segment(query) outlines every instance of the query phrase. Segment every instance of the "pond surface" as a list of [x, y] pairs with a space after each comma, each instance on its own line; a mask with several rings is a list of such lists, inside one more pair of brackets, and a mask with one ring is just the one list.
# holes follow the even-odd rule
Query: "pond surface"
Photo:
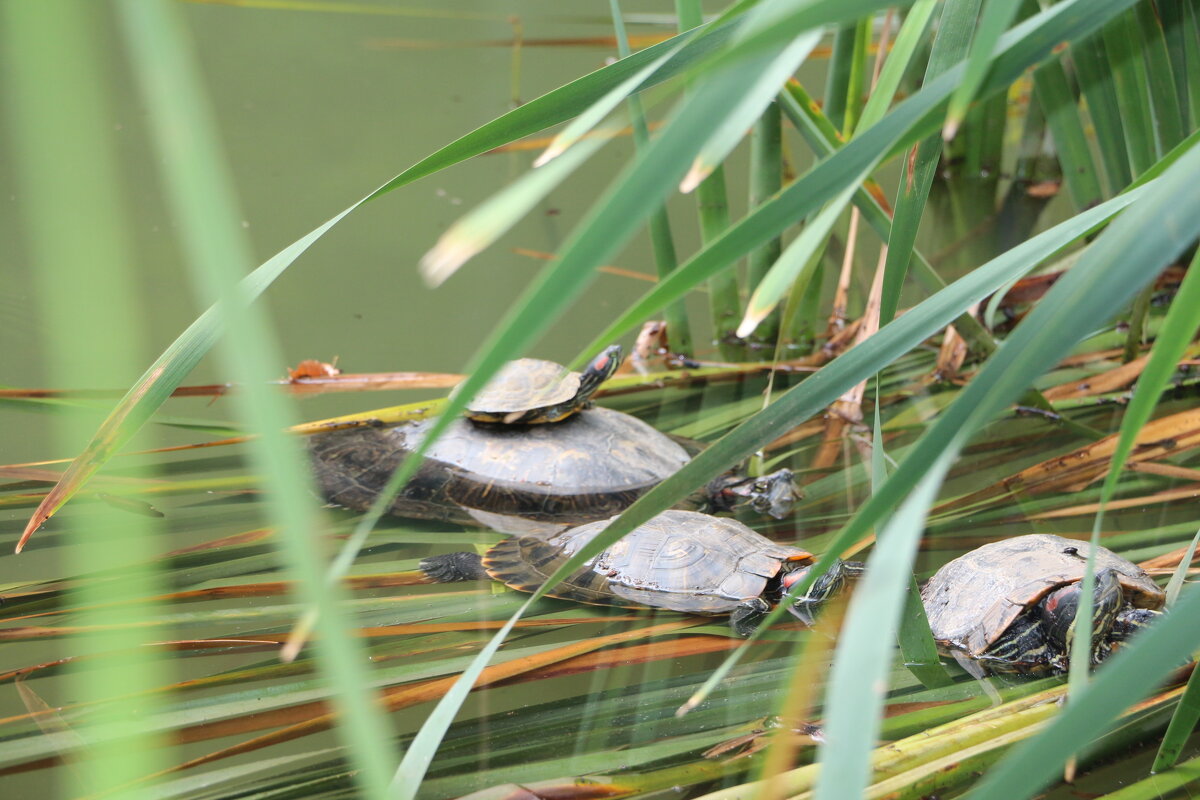
[[[258, 259], [264, 260], [423, 156], [525, 100], [604, 64], [611, 46], [538, 46], [535, 40], [608, 36], [603, 4], [462, 2], [390, 7], [399, 13], [326, 13], [189, 2], [186, 9]], [[527, 169], [537, 150], [485, 155], [373, 201], [335, 228], [267, 292], [266, 302], [289, 366], [307, 358], [334, 360], [347, 372], [419, 371], [459, 372], [543, 263], [512, 248], [553, 253], [628, 155], [629, 141], [607, 148], [501, 241], [436, 291], [421, 284], [414, 265], [452, 221]], [[603, 774], [621, 765], [647, 776], [646, 792], [669, 791], [676, 779], [692, 793], [746, 777], [718, 758], [675, 762], [676, 757], [749, 732], [782, 703], [798, 642], [824, 675], [827, 641], [787, 625], [769, 636], [707, 704], [681, 719], [674, 714], [731, 646], [722, 622], [691, 631], [671, 646], [633, 638], [609, 660], [576, 661], [556, 672], [556, 663], [471, 697], [436, 761], [424, 797], [454, 796], [508, 782]], [[435, 678], [460, 670], [482, 641], [465, 622], [505, 620], [523, 598], [491, 587], [371, 585], [370, 577], [409, 572], [425, 554], [490, 544], [497, 535], [431, 523], [388, 520], [357, 563], [356, 623], [364, 627], [434, 622], [463, 623], [463, 628], [373, 639], [370, 646], [382, 685]], [[141, 360], [149, 363], [202, 309], [189, 290], [173, 224], [166, 214], [137, 97], [115, 31], [105, 31], [118, 87], [116, 117], [136, 238], [141, 295], [149, 330]], [[176, 557], [169, 590], [208, 592], [200, 602], [169, 606], [162, 619], [165, 638], [206, 638], [285, 631], [296, 611], [283, 595], [247, 598], [228, 588], [275, 581], [267, 539], [253, 538]], [[263, 510], [237, 448], [152, 458], [164, 478], [200, 481], [198, 489], [159, 496], [165, 550], [193, 547], [254, 530]], [[778, 541], [798, 541], [815, 552], [869, 493], [863, 470], [805, 472], [819, 442], [812, 438], [768, 452], [769, 462], [800, 470], [807, 495], [797, 519], [755, 526]], [[735, 384], [648, 391], [602, 400], [671, 432], [711, 441], [752, 409], [764, 383], [753, 379]], [[0, 319], [7, 343], [3, 383], [23, 388], [47, 385], [18, 213], [0, 214], [0, 262], [6, 285]], [[961, 494], [1084, 442], [1043, 419], [1023, 416], [995, 426], [973, 448], [946, 488], [946, 496]], [[268, 710], [313, 689], [306, 669], [283, 668], [269, 652], [232, 651], [215, 654], [184, 653], [170, 663], [175, 681], [247, 669], [241, 685]], [[979, 542], [1031, 530], [1022, 516], [1073, 504], [1062, 497], [1017, 508], [983, 502], [974, 513], [934, 516], [920, 574]], [[565, 361], [646, 288], [639, 280], [602, 273], [585, 297], [530, 354]], [[951, 270], [973, 263], [972, 231], [984, 230], [998, 182], [991, 176], [942, 195], [945, 223], [922, 231], [921, 245]], [[922, 386], [935, 357], [926, 349], [907, 357], [883, 383], [888, 454], [900, 456], [939, 401]], [[888, 689], [897, 711], [884, 734], [901, 737], [932, 723], [925, 707], [990, 702], [983, 689], [956, 671], [950, 688], [925, 689], [897, 656]], [[1163, 505], [1114, 512], [1108, 542], [1137, 559], [1158, 553], [1191, 535], [1186, 513]], [[74, 455], [50, 450], [50, 413], [11, 404], [0, 406], [0, 440], [5, 464]], [[678, 614], [630, 614], [545, 600], [529, 618], [577, 620], [600, 638], [679, 620]], [[61, 538], [51, 525], [39, 534], [19, 565], [2, 556], [4, 585], [62, 578]], [[269, 757], [308, 753], [285, 769], [337, 784], [346, 778], [333, 753], [312, 753], [337, 742], [326, 734], [265, 750]], [[427, 393], [338, 394], [301, 401], [300, 416], [313, 419], [434, 397]], [[173, 710], [197, 730], [209, 716], [239, 720], [248, 709], [217, 683], [195, 689]], [[521, 628], [504, 652], [532, 658], [581, 638], [569, 625]], [[37, 639], [5, 647], [0, 671], [48, 661], [64, 651]], [[183, 419], [229, 422], [233, 415], [226, 401], [173, 400], [164, 412]], [[692, 200], [676, 197], [671, 208], [681, 253], [698, 243]], [[58, 778], [43, 769], [3, 778], [14, 796], [42, 796]], [[198, 736], [180, 749], [180, 759], [202, 755], [258, 732], [250, 725], [230, 736]], [[195, 431], [156, 427], [135, 439], [134, 448], [202, 441]], [[1075, 536], [1087, 534], [1092, 518], [1078, 514], [1040, 519], [1033, 529]], [[14, 541], [31, 510], [30, 501], [0, 507], [0, 534]], [[49, 705], [68, 704], [61, 678], [49, 669], [29, 683]], [[619, 267], [652, 273], [650, 246], [641, 236], [621, 254]], [[406, 738], [421, 725], [431, 704], [405, 706], [389, 718]], [[0, 685], [0, 717], [22, 715], [33, 701], [9, 684]], [[1113, 408], [1099, 404], [1084, 421], [1107, 432], [1120, 420]], [[225, 382], [212, 359], [202, 362], [188, 384]], [[62, 516], [83, 520], [97, 500], [82, 496]], [[333, 531], [344, 536], [357, 517], [334, 510]], [[743, 187], [744, 152], [733, 156], [730, 184]], [[95, 532], [120, 541], [120, 523], [110, 517]], [[267, 767], [252, 779], [271, 787], [280, 771]], [[625, 11], [665, 12], [669, 4], [646, 2]], [[216, 763], [218, 768], [255, 762], [251, 754]], [[137, 375], [112, 375], [112, 388], [124, 389]], [[514, 14], [525, 43], [514, 57]], [[12, 178], [11, 163], [0, 159], [0, 180]], [[792, 142], [798, 170], [808, 151]], [[962, 200], [973, 196], [980, 208], [963, 213]], [[1049, 386], [1075, 375], [1065, 370], [1046, 380]], [[37, 735], [25, 728], [15, 735], [26, 743]], [[14, 484], [6, 497], [33, 490]], [[665, 33], [651, 24], [633, 33]], [[874, 258], [862, 255], [865, 276]]]

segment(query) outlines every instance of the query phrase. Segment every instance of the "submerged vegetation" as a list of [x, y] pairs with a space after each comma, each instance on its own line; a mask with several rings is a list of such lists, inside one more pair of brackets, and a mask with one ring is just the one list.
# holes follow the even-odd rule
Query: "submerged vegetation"
[[[180, 4], [159, 0], [47, 1], [3, 6], [5, 120], [30, 262], [34, 263], [51, 383], [76, 389], [108, 386], [141, 348], [110, 117], [100, 29], [112, 23], [138, 86], [153, 158], [196, 294], [214, 305], [185, 329], [97, 425], [88, 395], [6, 389], [14, 408], [52, 410], [59, 450], [80, 454], [70, 462], [2, 465], [5, 537], [19, 553], [3, 556], [0, 687], [11, 695], [0, 725], [0, 781], [22, 795], [179, 798], [446, 797], [1015, 798], [1080, 791], [1126, 800], [1172, 796], [1200, 775], [1192, 731], [1200, 711], [1190, 658], [1200, 644], [1200, 595], [1187, 584], [1197, 536], [1197, 329], [1200, 325], [1200, 134], [1200, 7], [1192, 0], [913, 0], [741, 0], [707, 18], [695, 0], [677, 0], [661, 37], [628, 37], [618, 2], [610, 3], [613, 62], [507, 112], [429, 155], [243, 276], [254, 261]], [[617, 340], [636, 348], [629, 367], [601, 387], [597, 402], [709, 445], [575, 553], [531, 596], [483, 583], [429, 586], [416, 567], [427, 555], [492, 547], [500, 533], [382, 515], [425, 451], [503, 364], [532, 350], [644, 228], [657, 261], [654, 285], [584, 337], [574, 369]], [[599, 157], [625, 147], [622, 167], [459, 375], [342, 375], [317, 363], [277, 382], [278, 341], [255, 299], [341, 220], [422, 178], [549, 131], [536, 164], [433, 241], [419, 272], [432, 286], [447, 281]], [[805, 627], [780, 603], [745, 640], [711, 618], [580, 605], [542, 596], [587, 559], [733, 466], [745, 463], [756, 475], [791, 467], [805, 492], [791, 516], [755, 529], [819, 555], [791, 592], [802, 595], [839, 558], [865, 559], [866, 574]], [[1101, 542], [1165, 583], [1168, 612], [1089, 673], [1092, 567], [1085, 570], [1068, 677], [976, 679], [937, 652], [916, 588], [940, 564], [983, 543], [1035, 531]], [[319, 508], [299, 433], [429, 418], [427, 435], [365, 513]], [[454, 386], [451, 395], [304, 425], [288, 396], [323, 391]], [[211, 349], [236, 390], [224, 425], [170, 417], [170, 399]], [[189, 430], [198, 448], [117, 456], [149, 421]], [[403, 13], [397, 5], [283, 3], [273, 13]], [[677, 232], [681, 191], [699, 225], [695, 250]], [[52, 578], [26, 578], [21, 559], [52, 558]], [[818, 60], [826, 67], [816, 86], [802, 67]]]

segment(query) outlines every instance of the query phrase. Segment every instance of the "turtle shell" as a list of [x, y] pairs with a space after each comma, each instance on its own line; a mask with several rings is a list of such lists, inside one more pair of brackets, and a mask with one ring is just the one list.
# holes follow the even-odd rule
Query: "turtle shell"
[[[1056, 588], [1082, 580], [1086, 564], [1087, 543], [1047, 534], [1036, 534], [1017, 537], [984, 545], [944, 565], [922, 588], [922, 598], [934, 637], [941, 644], [963, 650], [971, 657], [978, 658], [1006, 631], [1023, 612]], [[1111, 568], [1116, 572], [1127, 602], [1136, 607], [1158, 609], [1165, 603], [1165, 594], [1141, 568], [1104, 547], [1099, 547], [1096, 554], [1095, 571]]]
[[[521, 415], [544, 408], [559, 406], [572, 400], [579, 392], [581, 375], [553, 362], [536, 359], [524, 358], [506, 363], [468, 405], [466, 414], [477, 421], [500, 422], [512, 415]], [[527, 422], [556, 420], [539, 420], [535, 417], [522, 421]]]
[[[397, 515], [482, 525], [508, 533], [545, 533], [614, 515], [688, 462], [689, 454], [676, 442], [635, 417], [608, 409], [594, 407], [554, 425], [482, 426], [465, 419], [456, 420], [430, 449], [416, 475], [395, 499], [389, 511]], [[333, 503], [362, 511], [369, 507], [401, 461], [422, 442], [433, 421], [424, 420], [387, 428], [360, 428], [309, 436], [309, 446], [318, 482], [324, 496]]]
[[[726, 615], [747, 599], [760, 597], [785, 562], [812, 562], [812, 554], [795, 547], [770, 541], [739, 522], [689, 511], [668, 510], [651, 519], [593, 558], [551, 591], [551, 596], [592, 604], [657, 607], [679, 612], [709, 615]], [[548, 539], [518, 536], [496, 544], [483, 559], [484, 567], [493, 578], [521, 591], [534, 591], [569, 558], [610, 524], [611, 519], [571, 528]]]

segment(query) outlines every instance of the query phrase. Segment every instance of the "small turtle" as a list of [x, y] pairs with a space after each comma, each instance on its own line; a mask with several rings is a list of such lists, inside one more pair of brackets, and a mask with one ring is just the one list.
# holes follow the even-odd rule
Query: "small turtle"
[[[691, 456], [683, 446], [635, 417], [609, 409], [594, 407], [553, 425], [481, 425], [465, 419], [456, 420], [429, 449], [419, 469], [388, 509], [395, 515], [485, 526], [505, 533], [547, 535], [581, 523], [605, 519], [621, 511], [688, 462]], [[317, 434], [309, 437], [309, 449], [320, 490], [329, 501], [358, 511], [368, 509], [404, 458], [420, 445], [434, 421], [422, 420], [387, 428], [365, 427]], [[742, 503], [778, 518], [786, 516], [800, 493], [787, 469], [759, 478], [748, 478], [732, 472], [719, 476], [687, 503], [688, 507], [722, 512]]]
[[467, 405], [466, 416], [478, 422], [508, 424], [535, 424], [559, 422], [586, 407], [597, 388], [615, 372], [622, 360], [622, 347], [614, 344], [601, 352], [582, 373], [573, 372], [554, 362], [527, 358], [511, 361], [504, 365], [481, 391]]
[[[1088, 545], [1054, 535], [1036, 534], [986, 544], [944, 565], [922, 588], [922, 598], [935, 639], [946, 654], [971, 659], [992, 672], [1057, 673], [1067, 670]], [[1122, 641], [1157, 617], [1166, 599], [1162, 590], [1135, 564], [1100, 546], [1095, 558], [1095, 586], [1091, 659], [1094, 665], [1107, 657], [1114, 643]]]
[[[747, 635], [761, 616], [814, 564], [813, 555], [793, 546], [775, 543], [735, 520], [682, 510], [668, 510], [646, 522], [594, 557], [552, 589], [549, 596], [592, 604], [630, 607], [645, 606], [692, 614], [719, 616], [729, 614], [731, 627], [740, 635]], [[569, 558], [608, 526], [612, 519], [584, 524], [547, 538], [517, 537], [498, 542], [484, 556], [460, 551], [421, 560], [420, 569], [434, 582], [494, 579], [520, 591], [533, 592]], [[860, 574], [862, 565], [856, 562], [838, 562], [789, 609], [807, 622], [815, 607], [842, 588], [847, 578]]]

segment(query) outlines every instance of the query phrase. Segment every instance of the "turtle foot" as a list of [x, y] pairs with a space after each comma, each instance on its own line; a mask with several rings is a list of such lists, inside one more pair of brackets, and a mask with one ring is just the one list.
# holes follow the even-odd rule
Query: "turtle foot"
[[418, 566], [428, 579], [434, 582], [455, 582], [481, 580], [491, 580], [483, 566], [481, 556], [475, 553], [457, 552], [422, 559]]
[[754, 632], [762, 618], [770, 611], [770, 606], [761, 598], [755, 598], [744, 601], [734, 609], [730, 616], [730, 625], [735, 634], [744, 638], [749, 636]]

